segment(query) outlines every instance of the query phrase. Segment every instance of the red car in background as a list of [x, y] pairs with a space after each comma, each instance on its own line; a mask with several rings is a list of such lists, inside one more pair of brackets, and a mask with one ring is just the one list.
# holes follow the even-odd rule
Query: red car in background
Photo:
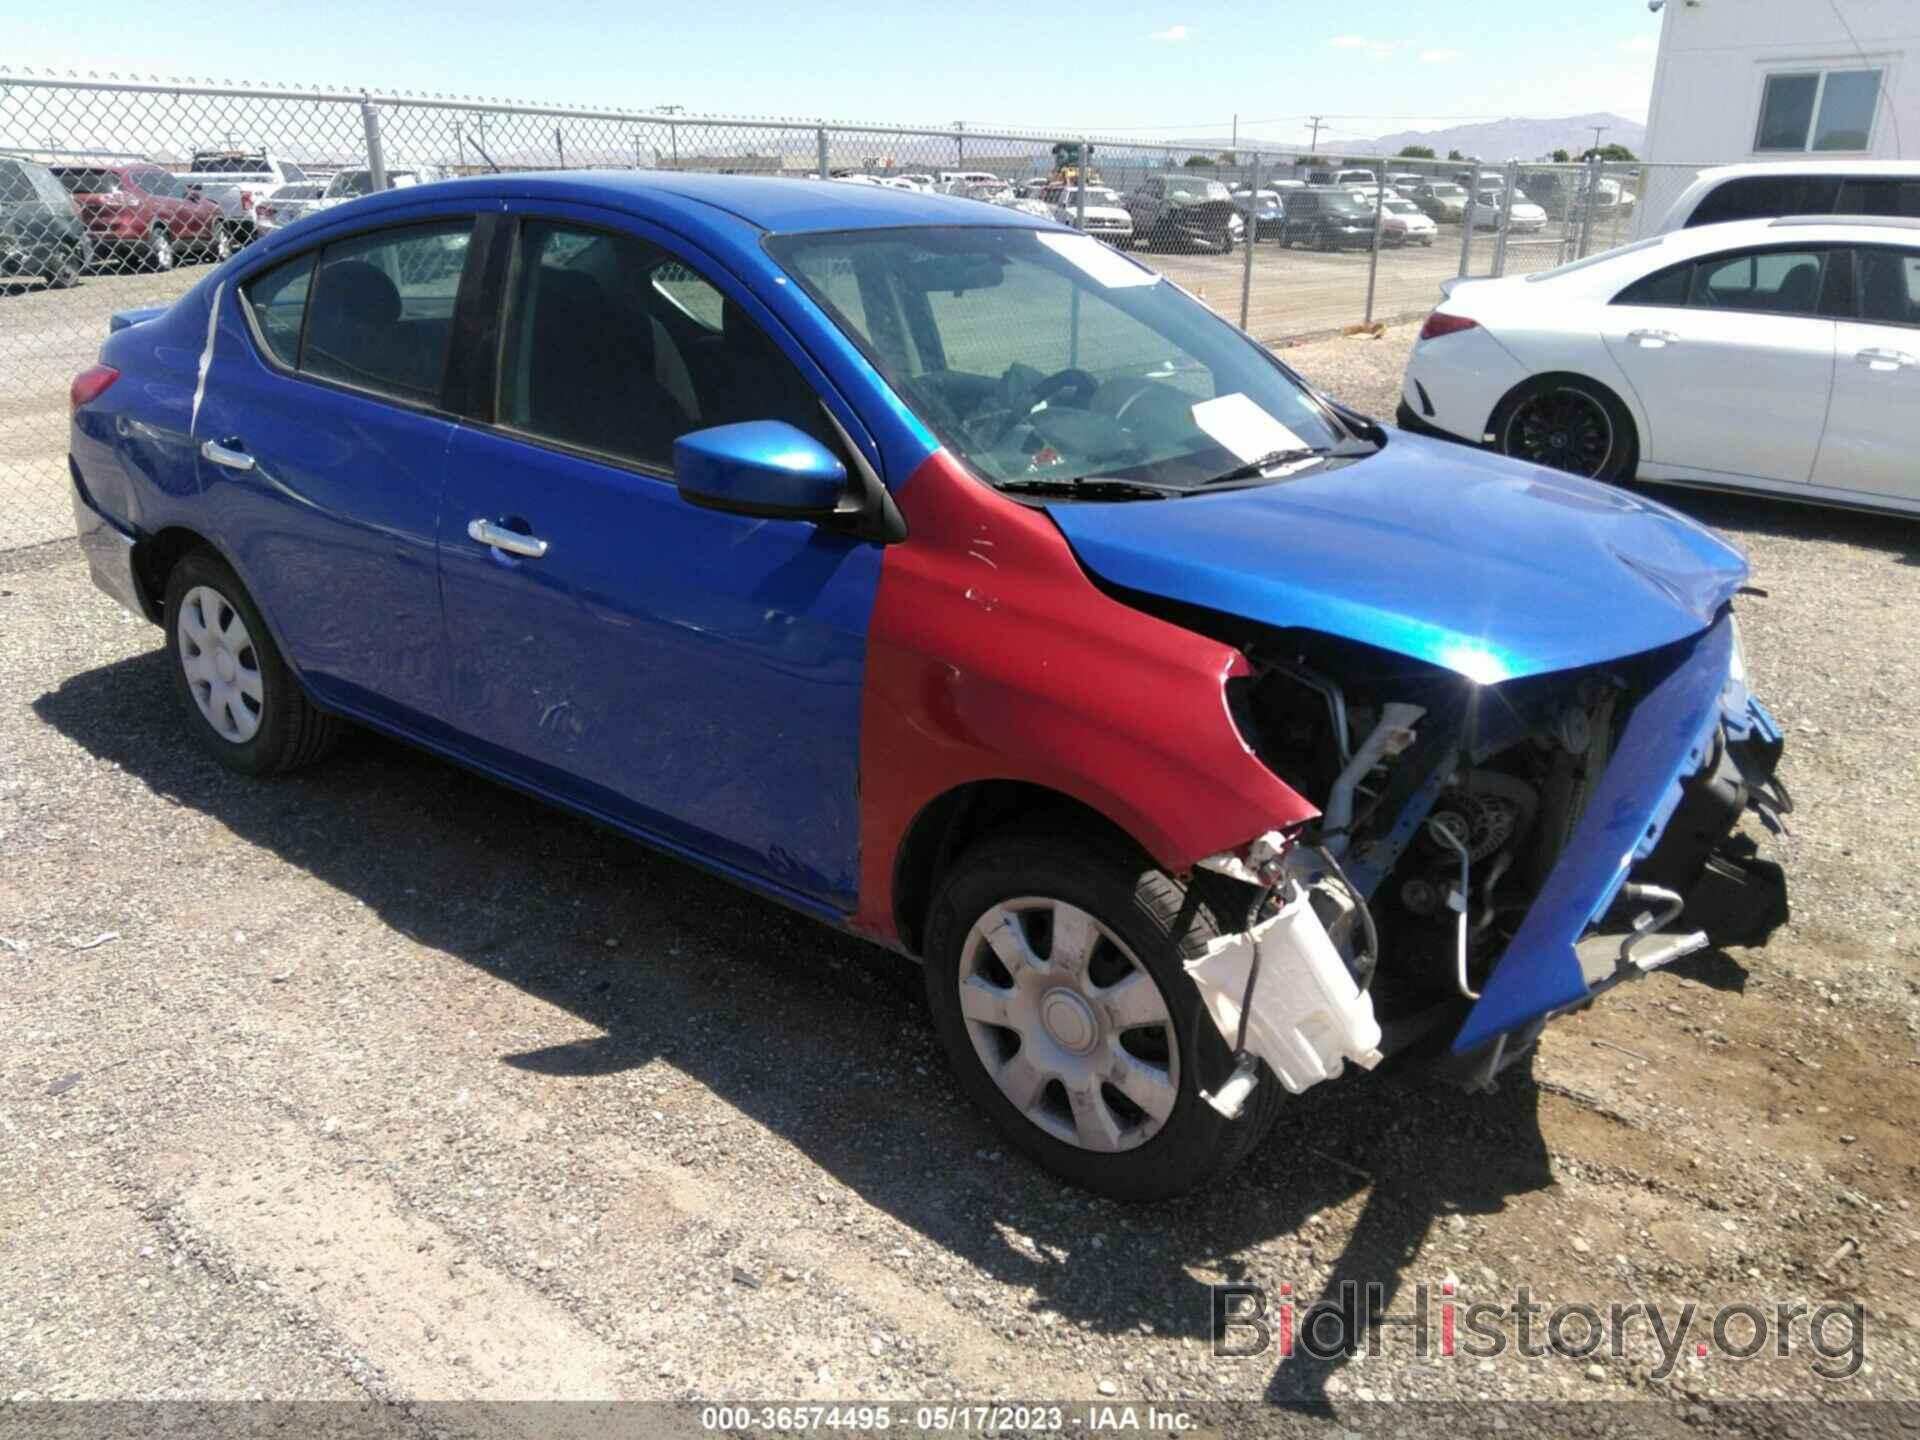
[[54, 165], [51, 170], [69, 192], [91, 236], [96, 256], [143, 263], [156, 270], [171, 270], [184, 255], [223, 260], [232, 253], [233, 242], [221, 207], [201, 197], [199, 186], [152, 164], [133, 163], [121, 165]]

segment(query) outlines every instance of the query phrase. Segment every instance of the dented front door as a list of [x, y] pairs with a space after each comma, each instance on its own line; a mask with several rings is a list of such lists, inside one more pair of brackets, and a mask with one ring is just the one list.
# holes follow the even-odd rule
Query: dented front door
[[[668, 844], [839, 908], [851, 908], [856, 886], [859, 707], [866, 632], [879, 572], [879, 548], [796, 521], [753, 519], [694, 508], [666, 477], [579, 456], [498, 432], [462, 427], [450, 445], [440, 535], [444, 611], [451, 652], [452, 716], [482, 759], [539, 788]], [[505, 531], [491, 544], [470, 532], [476, 520]]]

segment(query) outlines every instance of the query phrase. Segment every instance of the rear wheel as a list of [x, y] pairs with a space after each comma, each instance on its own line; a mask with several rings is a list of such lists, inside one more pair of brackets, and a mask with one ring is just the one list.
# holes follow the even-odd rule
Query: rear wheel
[[225, 262], [232, 255], [234, 247], [230, 233], [224, 221], [216, 221], [213, 227], [210, 248], [212, 258], [215, 263]]
[[177, 263], [177, 256], [172, 238], [164, 227], [156, 225], [148, 233], [146, 245], [146, 255], [149, 268], [158, 272], [172, 271]]
[[177, 689], [197, 740], [222, 764], [242, 773], [264, 775], [293, 769], [321, 758], [337, 739], [342, 723], [313, 706], [280, 654], [253, 600], [232, 570], [210, 550], [196, 550], [181, 559], [168, 577], [165, 606], [168, 648], [173, 660]]
[[1637, 460], [1637, 437], [1631, 417], [1619, 399], [1605, 387], [1577, 376], [1544, 377], [1517, 388], [1501, 405], [1492, 425], [1496, 447], [1504, 454], [1566, 472], [1614, 483], [1631, 477]]
[[1225, 1119], [1199, 1093], [1224, 1081], [1231, 1058], [1181, 966], [1218, 933], [1213, 915], [1149, 862], [1082, 846], [1059, 833], [990, 837], [967, 852], [940, 886], [929, 919], [924, 973], [934, 1024], [962, 1086], [1008, 1139], [1056, 1175], [1104, 1195], [1142, 1202], [1180, 1194], [1215, 1180], [1240, 1161], [1269, 1129], [1286, 1092], [1268, 1075], [1238, 1120]]

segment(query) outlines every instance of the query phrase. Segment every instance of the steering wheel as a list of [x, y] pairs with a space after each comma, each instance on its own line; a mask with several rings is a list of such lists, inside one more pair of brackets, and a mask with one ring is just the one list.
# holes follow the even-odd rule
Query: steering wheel
[[1027, 408], [1029, 412], [1043, 402], [1051, 399], [1057, 392], [1069, 391], [1073, 400], [1080, 408], [1086, 408], [1100, 383], [1094, 376], [1082, 369], [1069, 367], [1055, 372], [1038, 382], [1026, 396]]

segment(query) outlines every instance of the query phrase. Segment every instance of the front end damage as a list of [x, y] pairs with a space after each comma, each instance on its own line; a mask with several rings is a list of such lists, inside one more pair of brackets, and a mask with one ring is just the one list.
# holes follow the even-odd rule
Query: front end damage
[[1457, 672], [1308, 632], [1270, 632], [1241, 643], [1254, 671], [1234, 697], [1237, 719], [1262, 761], [1323, 811], [1318, 820], [1199, 863], [1257, 892], [1247, 931], [1222, 938], [1188, 968], [1237, 1066], [1208, 1099], [1231, 1115], [1266, 1070], [1294, 1093], [1340, 1073], [1348, 1059], [1369, 1068], [1394, 1051], [1424, 1049], [1448, 1077], [1476, 1089], [1530, 1049], [1544, 1024], [1616, 984], [1710, 945], [1762, 945], [1789, 914], [1781, 867], [1761, 858], [1744, 816], [1777, 833], [1791, 803], [1775, 772], [1783, 744], [1775, 722], [1747, 688], [1734, 618], [1725, 608], [1703, 631], [1650, 652], [1567, 671], [1483, 685]]

